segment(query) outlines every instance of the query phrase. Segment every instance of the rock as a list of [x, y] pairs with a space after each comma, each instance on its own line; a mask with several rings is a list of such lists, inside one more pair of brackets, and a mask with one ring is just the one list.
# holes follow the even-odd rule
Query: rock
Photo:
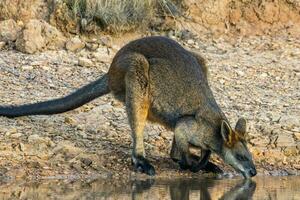
[[281, 117], [282, 116], [278, 113], [271, 113], [271, 118], [272, 122], [274, 122], [278, 123]]
[[85, 166], [89, 166], [94, 162], [89, 158], [81, 158], [80, 160]]
[[58, 143], [54, 149], [53, 150], [54, 153], [58, 155], [63, 155], [64, 159], [67, 160], [73, 159], [73, 158], [83, 152], [82, 151], [80, 148], [73, 146], [75, 145], [68, 141], [63, 141], [59, 143]]
[[285, 115], [287, 116], [282, 116], [279, 121], [279, 122], [282, 126], [283, 127], [286, 129], [290, 130], [294, 128], [295, 127], [300, 127], [300, 116], [292, 115]]
[[77, 52], [84, 48], [85, 47], [85, 43], [82, 41], [81, 40], [79, 37], [73, 37], [73, 38], [68, 41], [67, 41], [66, 45], [66, 49], [73, 52]]
[[100, 46], [96, 43], [86, 43], [86, 48], [91, 51], [93, 51], [98, 50], [96, 49]]
[[0, 41], [8, 42], [10, 41], [14, 41], [16, 40], [19, 33], [21, 29], [15, 21], [11, 19], [7, 20], [5, 20], [0, 22]]
[[45, 39], [47, 45], [47, 49], [51, 49], [52, 50], [56, 49], [60, 49], [64, 47], [66, 42], [66, 39], [61, 32], [56, 29], [56, 28], [45, 22], [43, 22], [43, 28], [42, 35]]
[[275, 150], [268, 150], [264, 152], [264, 158], [267, 158], [270, 163], [274, 164], [279, 161], [283, 160], [284, 156], [285, 157], [282, 151], [278, 149], [273, 149]]
[[46, 22], [41, 20], [37, 20], [33, 19], [35, 20], [31, 20], [26, 24], [24, 29], [22, 33], [16, 42], [16, 48], [20, 51], [25, 53], [29, 53], [31, 54], [41, 50], [44, 48], [47, 49], [51, 49], [60, 48], [64, 45], [65, 41], [65, 37], [54, 27], [53, 27]]
[[276, 141], [275, 142], [276, 146], [279, 147], [285, 147], [296, 146], [295, 142], [292, 135], [290, 134], [286, 134], [285, 132], [280, 135], [278, 135], [278, 137]]
[[78, 63], [80, 66], [85, 67], [92, 67], [94, 64], [90, 59], [86, 58], [79, 58]]
[[240, 76], [244, 76], [245, 74], [243, 71], [239, 70], [237, 70], [236, 73]]
[[23, 143], [19, 143], [19, 147], [20, 151], [24, 152], [25, 150], [26, 152], [26, 148], [24, 144]]
[[261, 74], [260, 75], [261, 78], [265, 78], [269, 75], [267, 73], [263, 73]]
[[46, 42], [44, 38], [42, 36], [42, 24], [37, 20], [31, 20], [25, 27], [22, 34], [21, 35], [17, 40], [16, 43], [16, 48], [20, 51], [26, 53], [34, 53], [39, 50], [43, 48], [46, 44]]
[[191, 45], [195, 43], [194, 40], [190, 39], [188, 39], [187, 42], [187, 44]]
[[22, 70], [30, 70], [28, 71], [33, 70], [33, 66], [29, 65], [24, 65], [26, 66], [21, 66]]
[[284, 153], [286, 156], [294, 156], [298, 155], [298, 150], [296, 146], [293, 146], [285, 148]]
[[52, 141], [51, 142], [50, 138], [46, 137], [42, 137], [36, 134], [32, 134], [34, 135], [30, 135], [28, 138], [28, 143], [33, 144], [46, 144], [48, 146], [52, 146], [54, 145]]
[[83, 169], [81, 164], [80, 161], [76, 160], [74, 162], [73, 160], [70, 164], [70, 166], [76, 170], [77, 172], [81, 172]]
[[93, 56], [98, 62], [109, 63], [111, 62], [113, 54], [112, 56], [112, 54], [107, 47], [100, 47], [96, 50], [97, 51], [92, 54]]
[[300, 141], [300, 132], [295, 132], [297, 133], [294, 133], [295, 138], [299, 141]]
[[298, 170], [300, 170], [300, 164], [293, 164], [293, 167]]
[[0, 50], [1, 50], [5, 47], [6, 43], [7, 42], [0, 41]]
[[7, 131], [6, 130], [5, 136], [9, 137], [14, 134], [16, 134], [18, 130], [15, 128], [13, 128], [11, 129]]
[[102, 36], [100, 39], [100, 44], [104, 46], [111, 47], [112, 45], [112, 40], [111, 36], [107, 35], [106, 36]]
[[[16, 21], [20, 21], [27, 22], [31, 19], [47, 19], [49, 16], [49, 7], [50, 5], [48, 1], [42, 0], [27, 0], [23, 1], [15, 0], [1, 0], [0, 3], [0, 20], [3, 19], [15, 19]], [[50, 4], [54, 4], [54, 2]]]
[[11, 133], [10, 138], [16, 139], [20, 138], [23, 134], [18, 132], [16, 133], [12, 134]]
[[72, 118], [67, 116], [66, 118], [65, 116], [65, 121], [64, 119], [65, 123], [72, 125], [76, 124], [78, 122], [76, 120]]
[[259, 137], [256, 137], [252, 139], [251, 138], [250, 143], [253, 144], [255, 146], [261, 147], [265, 147], [270, 143], [270, 139], [267, 137], [261, 137], [263, 138]]

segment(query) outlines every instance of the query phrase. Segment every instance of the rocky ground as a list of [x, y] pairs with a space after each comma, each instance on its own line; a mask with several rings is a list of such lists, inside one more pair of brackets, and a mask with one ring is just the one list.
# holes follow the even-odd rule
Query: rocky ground
[[[275, 37], [221, 38], [215, 41], [208, 35], [179, 41], [186, 47], [200, 53], [206, 58], [210, 72], [209, 77], [211, 87], [220, 106], [234, 126], [239, 116], [243, 116], [248, 120], [249, 146], [260, 174], [275, 175], [300, 174], [300, 44], [299, 39], [281, 36]], [[109, 94], [77, 109], [63, 114], [48, 116], [33, 116], [11, 119], [0, 117], [0, 175], [5, 179], [17, 178], [82, 177], [120, 177], [137, 176], [132, 171], [130, 158], [131, 152], [131, 144], [130, 131], [124, 106]], [[30, 55], [15, 51], [6, 46], [0, 52], [0, 97], [0, 104], [19, 104], [40, 101], [62, 96], [71, 92], [107, 72], [111, 59], [124, 42], [102, 38], [87, 40], [84, 45], [79, 38], [75, 38], [66, 45], [68, 50], [47, 51]], [[202, 173], [195, 174], [180, 171], [178, 166], [169, 158], [169, 154], [173, 133], [166, 131], [163, 127], [153, 124], [148, 124], [145, 133], [146, 150], [150, 160], [156, 168], [158, 177], [172, 176], [176, 174], [182, 176], [198, 176]], [[232, 171], [217, 158], [214, 158], [215, 162], [224, 167], [227, 172]], [[175, 36], [169, 35], [175, 40]]]

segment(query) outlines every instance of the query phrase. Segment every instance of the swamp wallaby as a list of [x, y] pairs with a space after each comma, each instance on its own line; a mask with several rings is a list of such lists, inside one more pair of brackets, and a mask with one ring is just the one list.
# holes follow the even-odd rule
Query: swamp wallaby
[[[246, 130], [246, 123], [245, 119], [239, 119], [234, 130], [230, 126], [227, 119], [217, 104], [208, 83], [206, 65], [202, 57], [185, 49], [176, 42], [168, 38], [155, 36], [143, 38], [133, 41], [121, 48], [114, 58], [107, 74], [95, 81], [79, 89], [73, 93], [65, 97], [38, 103], [13, 106], [0, 106], [0, 116], [13, 117], [32, 115], [49, 115], [66, 112], [87, 103], [96, 98], [111, 92], [120, 100], [125, 102], [129, 121], [132, 131], [133, 146], [132, 161], [134, 169], [150, 175], [156, 174], [154, 168], [145, 157], [143, 138], [144, 127], [147, 120], [157, 122], [174, 131], [174, 139], [171, 152], [171, 157], [174, 161], [178, 161], [181, 167], [192, 171], [207, 170], [219, 171], [218, 167], [209, 161], [211, 152], [215, 153], [236, 170], [248, 178], [256, 175], [256, 170], [246, 144], [244, 137]], [[189, 146], [200, 148], [204, 154], [198, 159], [189, 153]]]

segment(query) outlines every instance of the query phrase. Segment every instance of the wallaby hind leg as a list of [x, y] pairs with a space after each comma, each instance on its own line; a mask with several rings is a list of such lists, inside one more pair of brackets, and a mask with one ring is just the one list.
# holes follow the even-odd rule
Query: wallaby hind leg
[[133, 148], [132, 160], [135, 170], [151, 175], [155, 174], [154, 168], [145, 157], [145, 154], [143, 138], [144, 134], [143, 135], [145, 125], [147, 118], [149, 107], [149, 100], [148, 93], [149, 89], [148, 76], [149, 66], [148, 62], [144, 56], [139, 54], [130, 54], [126, 61], [129, 66], [128, 70], [125, 75], [126, 93], [126, 107], [130, 125], [132, 130]]

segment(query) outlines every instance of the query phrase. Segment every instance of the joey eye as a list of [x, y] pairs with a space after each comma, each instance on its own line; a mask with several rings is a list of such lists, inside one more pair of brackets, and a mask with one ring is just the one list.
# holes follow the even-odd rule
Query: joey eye
[[237, 154], [236, 157], [237, 160], [242, 161], [248, 161], [247, 157], [243, 155]]

